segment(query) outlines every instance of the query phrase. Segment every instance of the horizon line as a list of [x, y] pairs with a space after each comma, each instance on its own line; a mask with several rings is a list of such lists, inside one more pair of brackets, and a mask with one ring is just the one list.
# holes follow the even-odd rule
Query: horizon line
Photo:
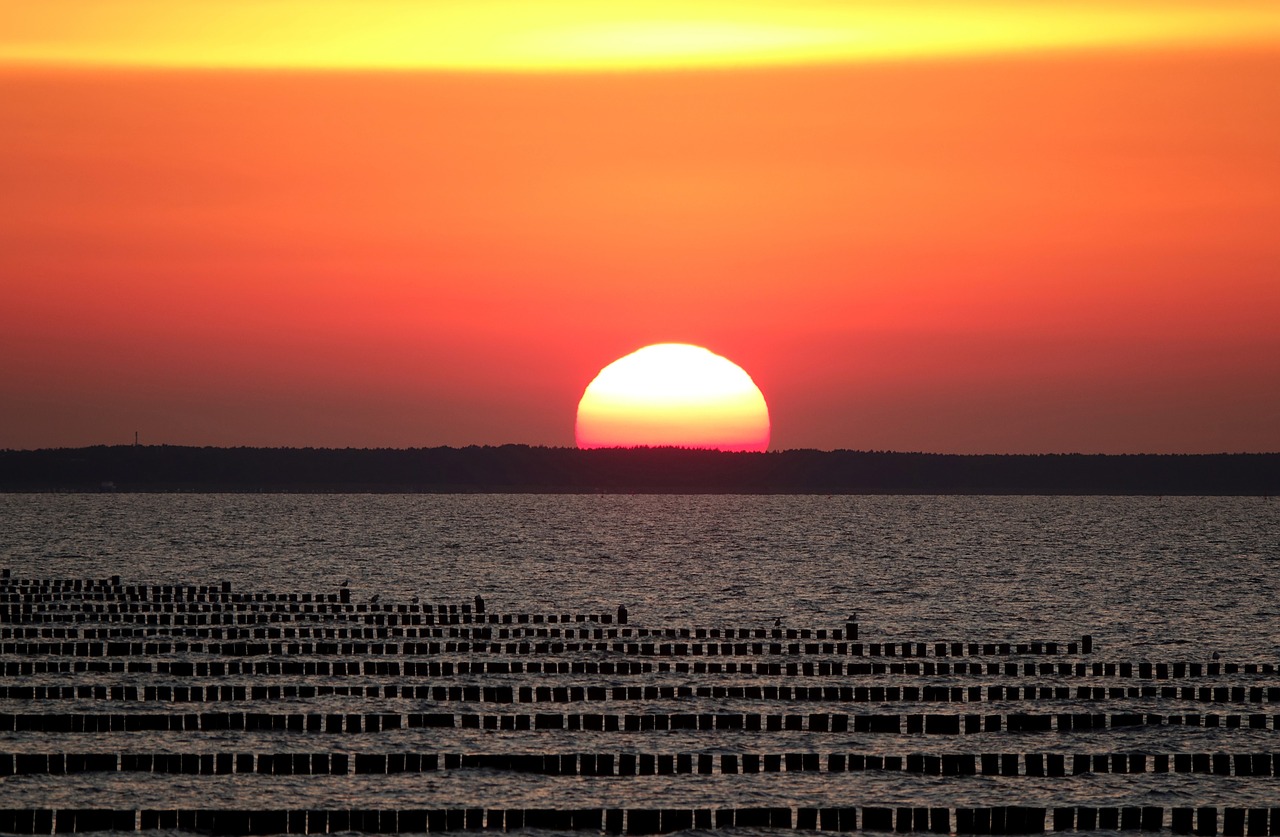
[[1280, 450], [1262, 451], [1159, 452], [1155, 451], [1119, 453], [1068, 451], [1045, 452], [965, 453], [918, 450], [868, 449], [852, 448], [785, 448], [762, 451], [729, 451], [711, 448], [672, 446], [649, 446], [582, 448], [572, 445], [552, 445], [508, 442], [496, 444], [438, 445], [409, 447], [299, 446], [265, 445], [209, 445], [158, 443], [140, 444], [129, 443], [29, 448], [0, 448], [0, 454], [23, 453], [41, 453], [103, 449], [177, 449], [243, 451], [390, 452], [497, 450], [516, 448], [551, 451], [566, 451], [586, 454], [615, 453], [670, 452], [748, 457], [804, 453], [960, 457], [1209, 457], [1280, 456]]

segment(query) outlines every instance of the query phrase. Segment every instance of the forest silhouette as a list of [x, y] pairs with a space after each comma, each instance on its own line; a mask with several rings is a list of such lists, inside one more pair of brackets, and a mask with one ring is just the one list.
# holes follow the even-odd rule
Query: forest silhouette
[[586, 450], [518, 445], [397, 449], [229, 448], [161, 445], [0, 451], [0, 491], [415, 492], [544, 492], [725, 493], [1280, 495], [1280, 453], [1179, 455], [1171, 454], [1105, 455], [1063, 454], [1027, 455], [964, 455], [898, 452], [791, 450], [759, 454], [668, 448]]

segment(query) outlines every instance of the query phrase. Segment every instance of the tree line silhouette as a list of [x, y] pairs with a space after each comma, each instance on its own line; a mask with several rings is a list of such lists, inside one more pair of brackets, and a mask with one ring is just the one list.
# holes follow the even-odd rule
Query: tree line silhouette
[[791, 450], [758, 454], [670, 448], [585, 450], [517, 445], [401, 449], [231, 448], [160, 445], [0, 451], [0, 491], [429, 492], [833, 493], [866, 494], [1093, 494], [1280, 495], [1280, 454], [967, 455], [841, 450]]

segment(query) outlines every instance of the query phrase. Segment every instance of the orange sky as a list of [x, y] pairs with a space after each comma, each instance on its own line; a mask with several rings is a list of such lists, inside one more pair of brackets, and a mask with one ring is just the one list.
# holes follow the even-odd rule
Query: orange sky
[[[521, 19], [488, 42], [482, 19], [459, 18], [451, 50], [385, 46], [402, 4], [379, 0], [368, 30], [341, 49], [342, 2], [314, 21], [328, 52], [268, 31], [244, 40], [163, 17], [140, 31], [125, 25], [155, 3], [106, 2], [125, 33], [56, 24], [82, 4], [0, 4], [0, 323], [0, 448], [129, 442], [236, 445], [404, 446], [522, 443], [571, 445], [577, 399], [601, 366], [649, 342], [702, 344], [750, 371], [771, 406], [772, 446], [983, 452], [1280, 451], [1280, 45], [1274, 13], [1263, 4], [1119, 3], [1112, 28], [1048, 26], [991, 12], [978, 32], [941, 44], [928, 20], [867, 18], [875, 39], [853, 40], [857, 20], [823, 14], [859, 4], [807, 3], [805, 20], [754, 2], [741, 20], [709, 3], [702, 19], [588, 21], [587, 32], [642, 33], [625, 66], [609, 65], [595, 41], [548, 24], [533, 47], [510, 48]], [[256, 5], [283, 15], [297, 8], [281, 0]], [[577, 21], [562, 2], [548, 21]], [[966, 3], [933, 4], [958, 16]], [[1104, 4], [1070, 5], [1096, 15]]]

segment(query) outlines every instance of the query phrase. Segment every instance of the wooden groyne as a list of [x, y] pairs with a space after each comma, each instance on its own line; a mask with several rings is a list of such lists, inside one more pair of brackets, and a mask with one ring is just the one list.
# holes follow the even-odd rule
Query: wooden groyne
[[1280, 777], [1280, 753], [912, 753], [904, 755], [857, 753], [715, 753], [697, 752], [661, 753], [451, 753], [429, 752], [353, 753], [309, 752], [265, 753], [199, 752], [181, 753], [32, 753], [0, 754], [0, 777], [15, 775], [66, 775], [84, 773], [143, 773], [205, 775], [345, 776], [478, 770], [570, 776], [722, 775], [780, 773], [902, 772], [936, 776], [1000, 776], [1059, 777], [1092, 774], [1176, 773], [1259, 778]]
[[400, 834], [472, 831], [520, 831], [526, 829], [630, 835], [666, 834], [694, 830], [742, 828], [805, 831], [958, 834], [1024, 834], [1110, 831], [1171, 833], [1209, 837], [1262, 837], [1280, 826], [1280, 808], [1117, 806], [1074, 806], [1047, 808], [1030, 806], [950, 807], [865, 806], [861, 807], [777, 807], [629, 809], [607, 808], [565, 809], [495, 809], [491, 808], [246, 810], [236, 809], [0, 809], [0, 833], [26, 835], [173, 830], [214, 835], [324, 834], [349, 832]]
[[[1249, 837], [1280, 834], [1280, 807], [1232, 804], [1233, 798], [1280, 798], [1271, 783], [1280, 781], [1280, 684], [1274, 660], [1112, 660], [1086, 631], [1075, 637], [920, 641], [865, 636], [854, 618], [823, 626], [652, 624], [623, 609], [597, 613], [505, 611], [482, 602], [394, 602], [342, 589], [282, 593], [237, 590], [229, 583], [147, 585], [120, 579], [22, 579], [0, 570], [0, 742], [0, 834], [176, 831], [215, 835], [523, 831], [646, 834], [733, 829], [960, 834], [1126, 831]], [[600, 784], [613, 799], [660, 776], [712, 795], [741, 781], [777, 800], [773, 806], [718, 804], [552, 807], [436, 805], [347, 808], [322, 805], [308, 787], [369, 789], [375, 781], [417, 782], [443, 780], [554, 781]], [[246, 798], [224, 806], [19, 807], [7, 801], [31, 782], [59, 782], [93, 774], [210, 788], [232, 776], [239, 788], [285, 776], [314, 804], [267, 810]], [[1075, 782], [1076, 794], [1119, 775], [1137, 787], [1175, 775], [1204, 789], [1196, 805], [1039, 804], [1047, 783]], [[907, 782], [944, 776], [957, 795], [952, 804], [923, 807], [886, 803], [866, 774], [898, 774]], [[833, 806], [790, 805], [766, 784], [787, 773], [821, 784]], [[1212, 746], [1188, 747], [1190, 730], [1213, 731]]]

